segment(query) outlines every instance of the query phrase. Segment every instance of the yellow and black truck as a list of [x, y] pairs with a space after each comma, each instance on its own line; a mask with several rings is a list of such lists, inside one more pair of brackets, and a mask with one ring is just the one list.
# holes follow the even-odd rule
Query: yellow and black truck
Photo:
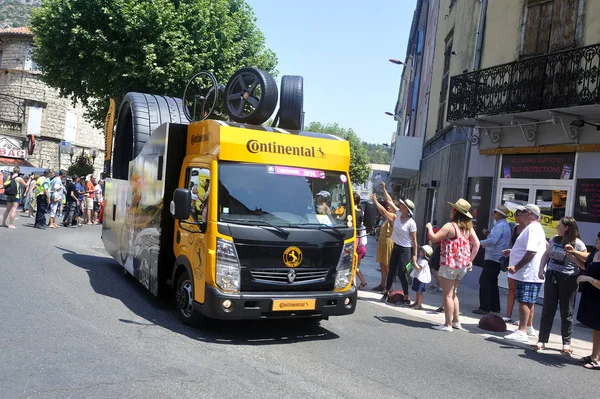
[[[155, 296], [174, 292], [177, 311], [184, 323], [196, 325], [211, 319], [303, 318], [316, 321], [332, 316], [353, 314], [358, 293], [353, 283], [357, 262], [354, 206], [349, 175], [349, 143], [334, 136], [302, 131], [302, 78], [295, 76], [282, 77], [278, 127], [259, 127], [274, 111], [272, 94], [279, 95], [275, 81], [265, 72], [255, 68], [244, 68], [233, 75], [226, 87], [217, 84], [211, 74], [202, 73], [214, 83], [210, 89], [184, 93], [183, 99], [137, 93], [128, 93], [121, 103], [115, 129], [109, 121], [107, 145], [107, 171], [113, 176], [106, 179], [102, 239], [109, 254]], [[217, 99], [222, 97], [229, 121], [209, 119]]]

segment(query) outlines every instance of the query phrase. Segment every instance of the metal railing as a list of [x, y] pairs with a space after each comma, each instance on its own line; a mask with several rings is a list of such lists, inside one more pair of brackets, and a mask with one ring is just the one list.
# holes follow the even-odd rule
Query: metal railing
[[600, 101], [600, 43], [567, 51], [549, 54], [479, 70], [451, 77], [447, 117], [447, 121], [457, 121], [485, 115], [491, 115], [517, 113], [547, 109], [562, 108], [580, 105], [595, 104]]

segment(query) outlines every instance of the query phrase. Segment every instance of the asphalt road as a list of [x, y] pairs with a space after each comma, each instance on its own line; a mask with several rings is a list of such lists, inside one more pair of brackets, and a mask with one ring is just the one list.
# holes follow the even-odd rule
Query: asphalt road
[[431, 323], [367, 301], [361, 301], [355, 314], [322, 322], [319, 328], [288, 322], [218, 323], [203, 331], [180, 324], [170, 302], [154, 298], [132, 279], [124, 277], [119, 266], [103, 251], [99, 227], [39, 231], [29, 227], [31, 219], [19, 219], [16, 230], [1, 228], [0, 295], [0, 398], [350, 398], [517, 397], [537, 398], [597, 396], [600, 374], [584, 369], [573, 360], [554, 352], [539, 354], [504, 341], [467, 332], [444, 333], [431, 330]]

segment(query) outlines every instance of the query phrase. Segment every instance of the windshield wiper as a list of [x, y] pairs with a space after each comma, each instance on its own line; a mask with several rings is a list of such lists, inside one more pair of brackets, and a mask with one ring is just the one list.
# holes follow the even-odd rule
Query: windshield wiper
[[287, 236], [290, 234], [289, 231], [286, 230], [265, 220], [242, 219], [226, 219], [222, 221], [229, 222], [231, 222], [250, 225], [256, 225], [260, 227], [265, 227], [260, 224], [268, 226], [275, 229], [281, 233]]
[[345, 236], [345, 234], [337, 230], [338, 229], [343, 228], [343, 226], [334, 227], [323, 223], [303, 223], [301, 224], [297, 224], [294, 226], [316, 226], [320, 230], [324, 228], [328, 229], [336, 234], [340, 238]]

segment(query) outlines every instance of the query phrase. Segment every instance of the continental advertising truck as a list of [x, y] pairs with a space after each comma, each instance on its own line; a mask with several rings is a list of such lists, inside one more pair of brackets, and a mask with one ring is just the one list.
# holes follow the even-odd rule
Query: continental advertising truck
[[[277, 127], [263, 127], [244, 122], [266, 120], [271, 114], [260, 107], [274, 81], [264, 72], [251, 67], [250, 75], [236, 72], [225, 89], [213, 85], [214, 97], [223, 97], [229, 117], [243, 122], [205, 119], [212, 113], [210, 96], [196, 94], [180, 99], [136, 93], [129, 93], [122, 102], [112, 138], [112, 123], [108, 124], [107, 147], [114, 147], [107, 159], [112, 168], [112, 178], [107, 178], [105, 186], [105, 211], [102, 236], [106, 251], [154, 295], [174, 293], [177, 310], [183, 322], [196, 325], [210, 319], [304, 318], [313, 321], [354, 313], [358, 293], [353, 283], [356, 268], [354, 207], [349, 176], [349, 143], [333, 136]], [[302, 81], [297, 77], [283, 77], [279, 116], [285, 125], [297, 127], [302, 107], [289, 98], [301, 99]], [[254, 85], [262, 91], [257, 94], [252, 86], [255, 76], [265, 80]], [[244, 96], [257, 99], [245, 105]]]

